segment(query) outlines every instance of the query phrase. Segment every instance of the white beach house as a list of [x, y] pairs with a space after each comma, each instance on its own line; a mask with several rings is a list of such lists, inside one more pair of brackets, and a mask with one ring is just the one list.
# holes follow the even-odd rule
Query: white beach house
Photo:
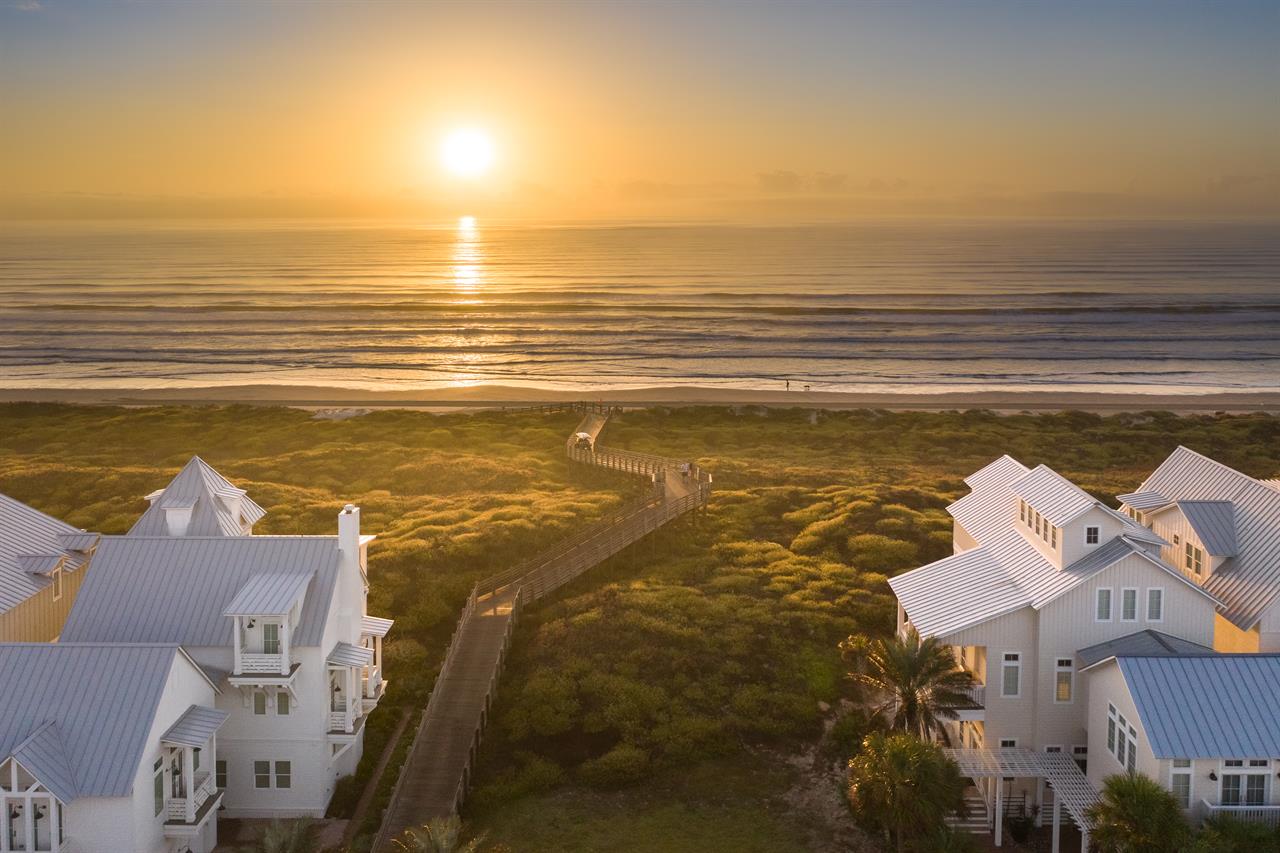
[[222, 797], [214, 784], [213, 769], [219, 759], [218, 732], [229, 715], [215, 707], [217, 690], [199, 666], [177, 645], [44, 643], [40, 644], [0, 644], [0, 748], [0, 852], [61, 851], [68, 853], [209, 853], [217, 843], [216, 812]]
[[[1275, 823], [1276, 792], [1268, 779], [1279, 744], [1269, 733], [1280, 729], [1275, 661], [1269, 656], [1216, 654], [1214, 648], [1255, 652], [1280, 644], [1280, 490], [1276, 483], [1256, 480], [1181, 447], [1133, 494], [1121, 496], [1121, 510], [1112, 509], [1044, 465], [1031, 470], [1009, 456], [1001, 457], [966, 479], [971, 493], [952, 504], [954, 555], [889, 580], [898, 601], [898, 631], [913, 629], [949, 644], [977, 684], [950, 729], [953, 756], [978, 787], [977, 805], [1000, 840], [995, 814], [1052, 796], [1055, 815], [1061, 800], [1078, 824], [1103, 777], [1128, 770], [1146, 773], [1171, 789], [1193, 819], [1220, 811]], [[1067, 755], [1087, 772], [1087, 785], [1066, 770]], [[1195, 742], [1183, 736], [1197, 726], [1204, 730]]]
[[181, 645], [221, 689], [216, 706], [230, 715], [220, 736], [215, 779], [229, 817], [321, 816], [325, 811], [338, 778], [353, 772], [362, 753], [365, 720], [384, 694], [382, 640], [392, 623], [366, 614], [368, 536], [361, 536], [359, 509], [348, 504], [338, 515], [336, 536], [259, 536], [251, 531], [265, 511], [200, 459], [194, 457], [167, 487], [148, 496], [151, 505], [126, 536], [102, 536], [94, 557], [94, 568], [62, 632], [65, 641], [109, 643], [171, 643]]
[[1280, 826], [1280, 785], [1276, 784], [1280, 752], [1280, 654], [1122, 654], [1105, 658], [1088, 667], [1090, 686], [1089, 777], [1098, 787], [1106, 776], [1126, 772], [1139, 772], [1163, 784], [1193, 820], [1221, 814]]
[[1152, 529], [1162, 540], [1161, 557], [1222, 602], [1214, 637], [1215, 649], [1232, 652], [1280, 652], [1280, 480], [1260, 481], [1187, 448], [1179, 447], [1132, 493], [1119, 496], [1124, 512]]
[[0, 494], [0, 642], [46, 642], [58, 637], [85, 575], [85, 571], [98, 537], [60, 521], [8, 496]]

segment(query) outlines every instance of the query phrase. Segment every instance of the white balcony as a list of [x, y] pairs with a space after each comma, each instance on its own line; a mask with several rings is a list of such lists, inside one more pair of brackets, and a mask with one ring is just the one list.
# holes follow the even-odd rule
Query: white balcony
[[1249, 823], [1260, 823], [1273, 828], [1280, 827], [1280, 805], [1215, 805], [1202, 800], [1205, 817], [1228, 816], [1236, 820]]
[[251, 653], [242, 653], [240, 664], [240, 673], [249, 674], [281, 674], [285, 669], [286, 664], [283, 655], [279, 654]]
[[363, 706], [361, 697], [355, 697], [349, 701], [343, 702], [331, 702], [331, 709], [329, 715], [329, 733], [352, 733], [355, 729], [356, 721], [363, 715]]
[[366, 667], [361, 680], [361, 696], [362, 712], [367, 714], [375, 708], [385, 692], [387, 682], [381, 676], [380, 668], [374, 666]]
[[191, 828], [202, 825], [217, 802], [218, 794], [212, 773], [201, 771], [194, 775], [194, 789], [188, 797], [169, 797], [166, 802], [166, 834], [182, 836], [188, 835]]

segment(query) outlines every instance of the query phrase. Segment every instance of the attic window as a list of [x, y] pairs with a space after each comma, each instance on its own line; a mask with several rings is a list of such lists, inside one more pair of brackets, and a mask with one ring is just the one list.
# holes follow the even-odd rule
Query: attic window
[[1096, 526], [1087, 526], [1085, 529], [1085, 540], [1087, 545], [1094, 545], [1099, 543], [1100, 539], [1100, 528]]

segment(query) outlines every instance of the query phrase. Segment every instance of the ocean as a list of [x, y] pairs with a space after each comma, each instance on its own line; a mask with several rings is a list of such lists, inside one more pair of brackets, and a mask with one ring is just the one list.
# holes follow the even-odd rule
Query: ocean
[[433, 225], [336, 223], [0, 224], [0, 387], [113, 389], [263, 384], [406, 390], [490, 383], [582, 390], [671, 386], [871, 392], [1006, 391], [1091, 391], [1164, 394], [1280, 390], [1280, 224], [892, 222], [794, 227], [707, 225], [530, 226], [466, 220]]

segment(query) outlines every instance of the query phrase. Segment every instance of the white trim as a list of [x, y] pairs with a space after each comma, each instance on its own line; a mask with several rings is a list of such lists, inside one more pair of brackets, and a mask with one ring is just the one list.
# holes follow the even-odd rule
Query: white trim
[[[1076, 669], [1073, 656], [1068, 655], [1061, 657], [1054, 657], [1054, 664], [1052, 689], [1053, 705], [1074, 705], [1076, 680], [1075, 675]], [[1069, 698], [1065, 700], [1058, 699], [1058, 675], [1064, 672], [1068, 673], [1070, 677], [1069, 682]], [[1061, 665], [1061, 661], [1067, 661], [1070, 665], [1065, 667]]]
[[[1194, 777], [1193, 768], [1194, 762], [1190, 759], [1170, 759], [1168, 788], [1170, 792], [1177, 796], [1174, 787], [1173, 780], [1175, 776], [1184, 775], [1188, 778], [1188, 792], [1186, 805], [1179, 804], [1182, 809], [1188, 810], [1195, 801], [1194, 796]], [[1176, 761], [1187, 761], [1187, 767], [1176, 767]]]
[[[1165, 592], [1164, 587], [1146, 587], [1145, 606], [1145, 613], [1146, 621], [1150, 623], [1160, 623], [1164, 622], [1165, 602]], [[1158, 592], [1160, 604], [1159, 612], [1160, 614], [1158, 618], [1153, 618], [1151, 614], [1151, 592]]]
[[[1118, 616], [1118, 621], [1128, 623], [1135, 623], [1139, 621], [1139, 602], [1138, 600], [1140, 589], [1135, 587], [1122, 587], [1120, 590], [1120, 610]], [[1125, 593], [1133, 593], [1133, 617], [1125, 617]]]
[[[1016, 699], [1022, 697], [1023, 675], [1023, 664], [1022, 653], [1018, 650], [1001, 650], [999, 659], [1000, 693], [1000, 698], [1012, 698]], [[1017, 669], [1017, 693], [1009, 694], [1005, 692], [1006, 681], [1005, 672], [1008, 667], [1013, 667]], [[1009, 655], [1016, 655], [1017, 661], [1008, 661], [1005, 657]]]
[[[1114, 589], [1111, 587], [1099, 587], [1095, 589], [1095, 596], [1094, 621], [1097, 623], [1109, 623], [1113, 621], [1115, 608], [1115, 602]], [[1107, 614], [1105, 618], [1100, 616], [1101, 593], [1105, 591], [1107, 594]]]

